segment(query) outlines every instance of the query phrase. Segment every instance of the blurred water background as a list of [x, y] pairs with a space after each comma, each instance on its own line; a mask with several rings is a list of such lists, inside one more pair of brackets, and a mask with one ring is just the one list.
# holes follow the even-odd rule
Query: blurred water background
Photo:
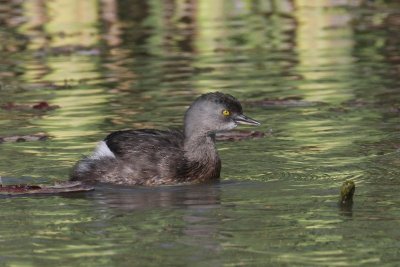
[[[400, 2], [393, 0], [166, 0], [48, 0], [0, 0], [0, 137], [42, 134], [50, 137], [46, 141], [4, 142], [0, 144], [0, 173], [3, 183], [49, 183], [67, 179], [71, 166], [111, 131], [129, 128], [158, 128], [181, 127], [183, 112], [195, 97], [205, 92], [216, 91], [232, 94], [242, 101], [246, 114], [262, 122], [258, 130], [267, 134], [262, 138], [232, 142], [217, 142], [223, 164], [221, 184], [148, 188], [134, 188], [102, 186], [93, 192], [68, 196], [0, 197], [0, 266], [377, 266], [400, 266], [399, 132], [400, 96]], [[357, 188], [353, 208], [344, 210], [337, 207], [338, 188], [347, 178], [355, 181]]]

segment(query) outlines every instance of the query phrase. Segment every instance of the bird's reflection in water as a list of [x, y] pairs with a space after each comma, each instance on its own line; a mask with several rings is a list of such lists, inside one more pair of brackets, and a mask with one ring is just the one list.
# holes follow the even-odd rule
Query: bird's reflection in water
[[96, 186], [96, 190], [89, 197], [93, 198], [97, 204], [101, 204], [102, 208], [108, 208], [116, 210], [124, 211], [145, 210], [162, 207], [169, 208], [176, 207], [185, 208], [190, 208], [192, 207], [210, 209], [220, 205], [220, 187], [219, 183], [210, 183], [212, 184], [192, 185], [164, 186], [150, 187], [132, 187], [109, 185], [100, 185]]
[[[172, 246], [192, 247], [191, 257], [197, 257], [204, 258], [204, 255], [214, 255], [217, 261], [222, 246], [215, 238], [219, 233], [220, 218], [215, 211], [221, 207], [221, 183], [210, 183], [210, 184], [146, 187], [133, 187], [109, 185], [97, 185], [95, 191], [83, 195], [93, 207], [92, 211], [95, 218], [109, 218], [104, 220], [96, 220], [96, 227], [106, 228], [113, 227], [117, 224], [136, 232], [136, 234], [130, 233], [125, 236], [134, 236], [138, 235], [150, 240], [158, 240], [152, 245], [159, 246], [165, 246], [163, 239], [170, 239], [175, 240]], [[155, 229], [150, 234], [147, 229]], [[74, 197], [83, 197], [80, 194]]]

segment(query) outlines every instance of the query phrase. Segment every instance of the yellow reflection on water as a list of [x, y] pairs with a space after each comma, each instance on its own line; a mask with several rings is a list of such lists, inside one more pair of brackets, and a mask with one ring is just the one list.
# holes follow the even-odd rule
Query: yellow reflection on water
[[198, 51], [212, 51], [216, 50], [219, 46], [218, 39], [225, 37], [225, 32], [224, 27], [216, 27], [215, 24], [219, 25], [218, 24], [225, 19], [224, 5], [225, 6], [224, 1], [201, 1], [198, 3], [197, 14], [198, 28], [196, 44]]
[[30, 30], [34, 37], [30, 44], [30, 48], [39, 48], [44, 46], [48, 43], [50, 35], [51, 41], [51, 46], [79, 45], [84, 46], [90, 46], [96, 44], [99, 39], [97, 33], [96, 24], [98, 21], [98, 1], [94, 0], [87, 0], [83, 1], [75, 0], [55, 0], [51, 1], [37, 0], [23, 2], [24, 16], [28, 20], [21, 28], [22, 31]]
[[[299, 87], [309, 100], [318, 101], [331, 100], [333, 95], [339, 100], [344, 101], [348, 99], [352, 90], [346, 86], [347, 79], [343, 79], [343, 83], [337, 76], [337, 72], [345, 74], [352, 69], [353, 58], [351, 54], [353, 50], [354, 43], [353, 32], [351, 25], [352, 15], [349, 10], [336, 8], [331, 10], [326, 8], [335, 7], [335, 2], [327, 0], [310, 1], [308, 0], [295, 0], [295, 15], [298, 22], [298, 26], [296, 30], [296, 39], [299, 63], [298, 68], [307, 83], [300, 83]], [[326, 81], [330, 79], [336, 79], [332, 82]]]
[[[46, 2], [50, 14], [52, 14], [51, 19], [45, 28], [47, 32], [53, 35], [52, 46], [71, 45], [75, 45], [77, 44], [85, 46], [89, 46], [97, 43], [98, 39], [97, 29], [95, 27], [98, 20], [98, 5], [99, 1], [93, 0], [87, 0], [83, 1], [77, 0], [54, 0]], [[59, 36], [55, 35], [59, 33]]]
[[[26, 61], [26, 71], [23, 78], [27, 83], [34, 82], [39, 72], [41, 81], [49, 81], [53, 84], [67, 87], [62, 90], [52, 90], [50, 100], [51, 104], [61, 106], [49, 116], [45, 116], [34, 122], [43, 129], [57, 140], [67, 140], [73, 137], [85, 136], [94, 134], [98, 124], [104, 120], [104, 114], [102, 110], [110, 97], [102, 89], [94, 85], [100, 76], [97, 64], [98, 59], [97, 55], [80, 55], [76, 53], [70, 54], [64, 51], [52, 50], [58, 47], [70, 46], [74, 49], [89, 48], [95, 48], [100, 38], [100, 34], [97, 27], [99, 21], [98, 10], [99, 1], [93, 0], [63, 0], [43, 1], [37, 0], [24, 2], [25, 17], [29, 20], [20, 29], [32, 37], [31, 49], [45, 47], [45, 54], [41, 60]], [[68, 89], [68, 82], [75, 86]]]

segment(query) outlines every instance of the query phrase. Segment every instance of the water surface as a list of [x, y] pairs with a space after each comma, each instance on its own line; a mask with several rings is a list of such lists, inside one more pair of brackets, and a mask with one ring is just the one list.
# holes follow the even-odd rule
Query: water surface
[[[223, 162], [221, 183], [208, 185], [158, 187], [154, 188], [100, 186], [95, 192], [72, 195], [1, 198], [2, 218], [0, 222], [0, 264], [6, 266], [239, 266], [397, 266], [400, 261], [400, 198], [398, 194], [399, 176], [399, 115], [400, 111], [399, 70], [400, 5], [393, 1], [187, 1], [55, 1], [8, 2], [0, 10], [0, 105], [4, 107], [11, 104], [25, 105], [25, 109], [0, 109], [0, 137], [43, 133], [51, 137], [45, 141], [0, 143], [0, 175], [4, 183], [51, 183], [58, 180], [67, 180], [71, 166], [109, 132], [120, 129], [149, 127], [154, 128], [180, 127], [184, 111], [197, 95], [216, 90], [232, 94], [242, 101], [246, 114], [263, 122], [257, 130], [268, 133], [264, 138], [234, 142], [218, 142], [218, 148]], [[339, 185], [347, 179], [353, 179], [357, 186], [353, 209], [340, 209], [337, 205]], [[43, 101], [60, 107], [53, 110], [38, 110], [29, 107]]]

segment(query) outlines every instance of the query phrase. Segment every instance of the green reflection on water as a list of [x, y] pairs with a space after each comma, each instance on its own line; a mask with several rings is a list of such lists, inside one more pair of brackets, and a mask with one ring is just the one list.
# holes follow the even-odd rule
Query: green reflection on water
[[[225, 183], [217, 185], [147, 189], [102, 189], [95, 193], [73, 197], [0, 198], [4, 219], [1, 223], [0, 264], [20, 266], [130, 266], [161, 265], [170, 266], [271, 265], [337, 266], [362, 264], [396, 266], [399, 259], [398, 250], [400, 202], [396, 189], [398, 184], [399, 115], [399, 39], [398, 4], [394, 1], [231, 1], [51, 1], [35, 0], [15, 4], [5, 3], [0, 12], [0, 105], [11, 102], [29, 105], [44, 101], [61, 108], [50, 111], [0, 109], [0, 136], [43, 132], [52, 137], [45, 142], [0, 143], [0, 174], [5, 182], [65, 180], [73, 163], [93, 148], [96, 142], [113, 130], [148, 127], [155, 128], [180, 127], [183, 113], [195, 96], [205, 92], [217, 90], [232, 94], [242, 100], [245, 112], [263, 123], [257, 130], [270, 132], [265, 138], [235, 142], [219, 142], [218, 146], [223, 162], [222, 176]], [[339, 185], [349, 177], [357, 183], [353, 210], [339, 210], [336, 205]], [[294, 97], [301, 98], [302, 106], [256, 106], [249, 101]]]

